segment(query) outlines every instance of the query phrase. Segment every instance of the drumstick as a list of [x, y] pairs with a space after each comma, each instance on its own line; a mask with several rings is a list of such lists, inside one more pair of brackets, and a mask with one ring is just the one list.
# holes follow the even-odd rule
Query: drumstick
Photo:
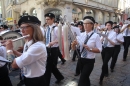
[[16, 39], [12, 40], [14, 42], [23, 38], [29, 37], [31, 35], [25, 35], [27, 36], [23, 36]]

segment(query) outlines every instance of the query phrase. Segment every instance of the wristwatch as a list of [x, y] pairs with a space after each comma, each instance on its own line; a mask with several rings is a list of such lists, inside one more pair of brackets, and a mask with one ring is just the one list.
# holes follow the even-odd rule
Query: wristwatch
[[92, 51], [92, 48], [90, 48], [90, 51]]
[[14, 52], [11, 50], [7, 50], [7, 54], [8, 53]]

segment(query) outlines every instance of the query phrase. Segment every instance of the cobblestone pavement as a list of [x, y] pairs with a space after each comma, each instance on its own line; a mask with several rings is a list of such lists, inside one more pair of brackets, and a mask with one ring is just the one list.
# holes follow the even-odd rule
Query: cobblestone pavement
[[[130, 86], [130, 52], [128, 55], [127, 60], [128, 61], [124, 62], [122, 60], [123, 49], [121, 49], [121, 51], [119, 55], [115, 69], [113, 73], [112, 74], [109, 69], [109, 73], [109, 77], [105, 78], [103, 82], [103, 86]], [[51, 84], [51, 86], [77, 86], [77, 83], [79, 79], [79, 76], [74, 76], [75, 72], [76, 62], [78, 61], [73, 62], [71, 61], [71, 57], [70, 60], [66, 61], [67, 62], [63, 65], [59, 64], [62, 62], [59, 62], [58, 67], [61, 72], [64, 75], [65, 79], [59, 84], [55, 84], [56, 79], [55, 78], [52, 73]], [[91, 84], [91, 86], [99, 86], [99, 79], [101, 72], [102, 61], [101, 56], [102, 55], [98, 54], [96, 56], [96, 60], [95, 65], [93, 71], [90, 76]], [[13, 86], [18, 86], [16, 85], [19, 81], [19, 75], [18, 77], [19, 71], [13, 71], [15, 72], [11, 72], [10, 75], [11, 81], [12, 79]], [[110, 65], [110, 60], [109, 63]]]

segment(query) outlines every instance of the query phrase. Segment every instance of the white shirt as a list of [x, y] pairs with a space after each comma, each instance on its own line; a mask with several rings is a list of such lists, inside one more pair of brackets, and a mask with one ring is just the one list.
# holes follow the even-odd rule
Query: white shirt
[[[116, 34], [116, 39], [120, 40], [122, 42], [124, 42], [124, 38], [122, 33], [118, 33], [120, 34]], [[120, 43], [116, 40], [115, 45], [121, 45], [121, 43]]]
[[18, 66], [18, 67], [23, 69], [23, 73], [25, 77], [29, 78], [38, 77], [42, 76], [45, 72], [46, 68], [46, 62], [47, 56], [46, 47], [44, 43], [40, 41], [33, 44], [32, 43], [32, 41], [28, 41], [30, 42], [26, 43], [24, 47], [27, 45], [32, 45], [31, 46], [29, 46], [28, 50], [25, 52], [25, 49], [22, 55], [16, 58], [16, 63]]
[[[89, 39], [86, 45], [90, 47], [88, 48], [95, 48], [99, 49], [100, 53], [102, 50], [102, 46], [99, 35], [96, 33], [94, 33]], [[84, 42], [86, 38], [86, 32], [83, 32], [83, 34], [82, 32], [80, 36], [77, 36], [77, 40], [80, 46], [80, 53], [82, 51]], [[92, 51], [87, 51], [87, 57], [86, 58], [90, 59], [94, 59], [96, 54], [97, 53], [90, 52]], [[89, 37], [91, 35], [93, 31], [92, 31], [88, 33]]]
[[[115, 33], [112, 29], [111, 31], [106, 31], [108, 32], [105, 31], [101, 34], [105, 34], [110, 33], [108, 35], [108, 39], [109, 39], [113, 42], [116, 43], [116, 31]], [[114, 45], [112, 45], [108, 40], [107, 46], [108, 47], [114, 47]], [[103, 38], [101, 35], [101, 40]], [[103, 43], [104, 45], [104, 40]], [[105, 41], [105, 38], [104, 39]]]
[[[55, 29], [52, 28], [56, 25], [54, 24], [53, 24], [49, 26], [51, 35], [51, 42], [56, 41], [58, 41], [58, 27], [53, 28]], [[58, 47], [59, 46], [58, 43], [56, 43], [52, 46], [50, 47]], [[48, 27], [47, 28], [46, 33], [46, 37], [47, 37]], [[45, 45], [48, 46], [48, 45], [49, 44]], [[49, 37], [50, 39], [50, 36]], [[48, 38], [46, 38], [46, 39], [47, 39]]]
[[[0, 58], [3, 59], [3, 58], [6, 59], [6, 48], [4, 46], [0, 46]], [[0, 67], [2, 67], [7, 63], [5, 62], [1, 62], [0, 60]]]
[[[127, 28], [123, 31], [123, 36], [126, 36], [126, 32]], [[127, 36], [130, 36], [130, 29], [128, 29], [128, 33]]]

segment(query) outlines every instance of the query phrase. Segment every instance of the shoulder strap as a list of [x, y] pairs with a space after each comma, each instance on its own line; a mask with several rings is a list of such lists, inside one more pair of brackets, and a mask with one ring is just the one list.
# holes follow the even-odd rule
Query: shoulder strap
[[[84, 44], [87, 44], [88, 41], [94, 33], [94, 32], [87, 38], [89, 39], [85, 40]], [[81, 52], [82, 53], [85, 48], [83, 46], [83, 48]]]
[[54, 29], [56, 26], [53, 26], [51, 31], [50, 34], [50, 43], [51, 41], [51, 34]]

